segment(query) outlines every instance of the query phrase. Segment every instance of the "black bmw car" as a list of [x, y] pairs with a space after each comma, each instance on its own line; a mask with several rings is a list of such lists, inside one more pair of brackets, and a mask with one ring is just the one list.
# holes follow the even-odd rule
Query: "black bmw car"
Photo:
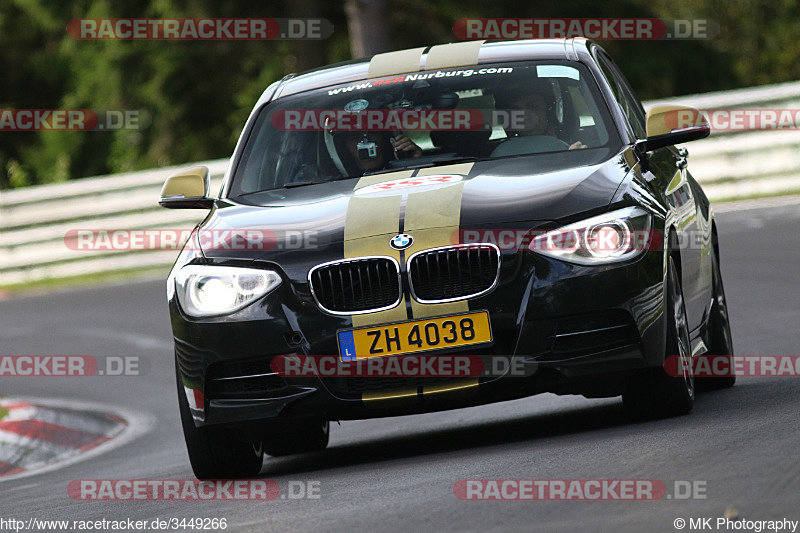
[[687, 169], [687, 152], [673, 145], [708, 136], [710, 127], [690, 108], [662, 107], [647, 113], [617, 66], [598, 45], [583, 39], [501, 42], [468, 42], [387, 53], [286, 77], [266, 88], [244, 127], [218, 197], [208, 195], [208, 170], [199, 166], [168, 178], [160, 202], [164, 207], [209, 209], [174, 265], [166, 287], [174, 336], [179, 403], [192, 468], [200, 479], [257, 475], [265, 453], [275, 456], [323, 449], [328, 443], [329, 421], [412, 414], [498, 402], [546, 392], [600, 397], [622, 396], [625, 407], [637, 417], [672, 416], [690, 412], [697, 387], [731, 387], [734, 376], [693, 379], [692, 364], [697, 357], [733, 355], [720, 267], [716, 223], [707, 198]]

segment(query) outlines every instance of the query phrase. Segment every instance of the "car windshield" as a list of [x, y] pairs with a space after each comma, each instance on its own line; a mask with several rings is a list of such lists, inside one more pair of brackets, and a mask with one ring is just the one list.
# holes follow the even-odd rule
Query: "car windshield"
[[581, 63], [552, 61], [485, 65], [411, 73], [312, 90], [275, 100], [260, 110], [235, 171], [229, 194], [234, 197], [260, 191], [303, 186], [399, 169], [441, 165], [464, 160], [487, 160], [556, 153], [567, 164], [589, 164], [609, 157], [620, 142], [594, 79]]

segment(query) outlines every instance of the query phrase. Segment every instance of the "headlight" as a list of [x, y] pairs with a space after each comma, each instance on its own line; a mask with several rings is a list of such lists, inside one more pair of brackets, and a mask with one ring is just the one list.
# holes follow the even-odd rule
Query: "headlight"
[[653, 240], [651, 229], [651, 215], [641, 207], [629, 207], [594, 217], [541, 234], [532, 239], [528, 249], [532, 251], [568, 262], [584, 265], [597, 265], [625, 261], [630, 259], [652, 246]]
[[175, 276], [175, 282], [178, 299], [184, 311], [193, 317], [204, 317], [229, 314], [246, 306], [276, 288], [281, 282], [280, 276], [275, 271], [233, 267], [194, 265], [189, 265], [180, 269]]

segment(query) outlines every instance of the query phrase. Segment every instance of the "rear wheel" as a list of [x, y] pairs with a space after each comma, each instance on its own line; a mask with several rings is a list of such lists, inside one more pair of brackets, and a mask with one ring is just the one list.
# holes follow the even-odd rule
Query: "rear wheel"
[[230, 429], [218, 427], [196, 427], [191, 414], [182, 381], [176, 365], [178, 397], [183, 430], [188, 453], [194, 474], [199, 479], [223, 479], [255, 476], [261, 471], [263, 460], [263, 451], [259, 442], [250, 442], [242, 439]]
[[270, 456], [282, 456], [322, 450], [326, 448], [329, 441], [329, 434], [330, 426], [329, 421], [318, 419], [308, 419], [306, 420], [294, 420], [277, 422], [270, 430], [270, 435], [263, 440], [263, 451]]
[[679, 275], [673, 257], [668, 257], [666, 301], [667, 324], [666, 331], [665, 358], [676, 355], [681, 359], [677, 367], [683, 371], [680, 376], [671, 376], [661, 367], [649, 370], [632, 378], [628, 389], [623, 395], [623, 406], [637, 418], [658, 418], [682, 415], [691, 411], [695, 397], [695, 387], [693, 375], [688, 326]]
[[731, 360], [734, 354], [726, 301], [719, 263], [717, 248], [715, 245], [712, 255], [713, 299], [709, 320], [709, 338], [708, 355], [714, 357], [727, 356], [727, 360], [721, 364], [708, 365], [712, 368], [732, 374], [730, 376], [697, 378], [698, 391], [713, 390], [731, 387], [735, 384], [736, 377], [732, 367]]

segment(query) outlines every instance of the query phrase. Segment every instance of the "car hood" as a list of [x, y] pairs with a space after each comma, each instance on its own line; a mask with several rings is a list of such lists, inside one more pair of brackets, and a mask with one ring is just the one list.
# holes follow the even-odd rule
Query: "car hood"
[[[415, 247], [432, 247], [460, 242], [458, 232], [476, 228], [509, 228], [527, 230], [606, 208], [630, 170], [631, 148], [597, 163], [591, 162], [593, 150], [512, 158], [416, 169], [402, 169], [363, 177], [250, 194], [231, 200], [221, 200], [200, 227], [201, 247], [208, 258], [241, 258], [275, 260], [286, 253], [317, 252], [332, 247], [339, 249], [331, 257], [391, 253], [387, 238], [403, 232], [421, 240]], [[244, 231], [263, 240], [261, 247], [249, 245], [246, 255], [241, 253], [241, 247], [224, 245], [231, 233]], [[373, 237], [386, 244], [377, 248], [357, 245]]]

